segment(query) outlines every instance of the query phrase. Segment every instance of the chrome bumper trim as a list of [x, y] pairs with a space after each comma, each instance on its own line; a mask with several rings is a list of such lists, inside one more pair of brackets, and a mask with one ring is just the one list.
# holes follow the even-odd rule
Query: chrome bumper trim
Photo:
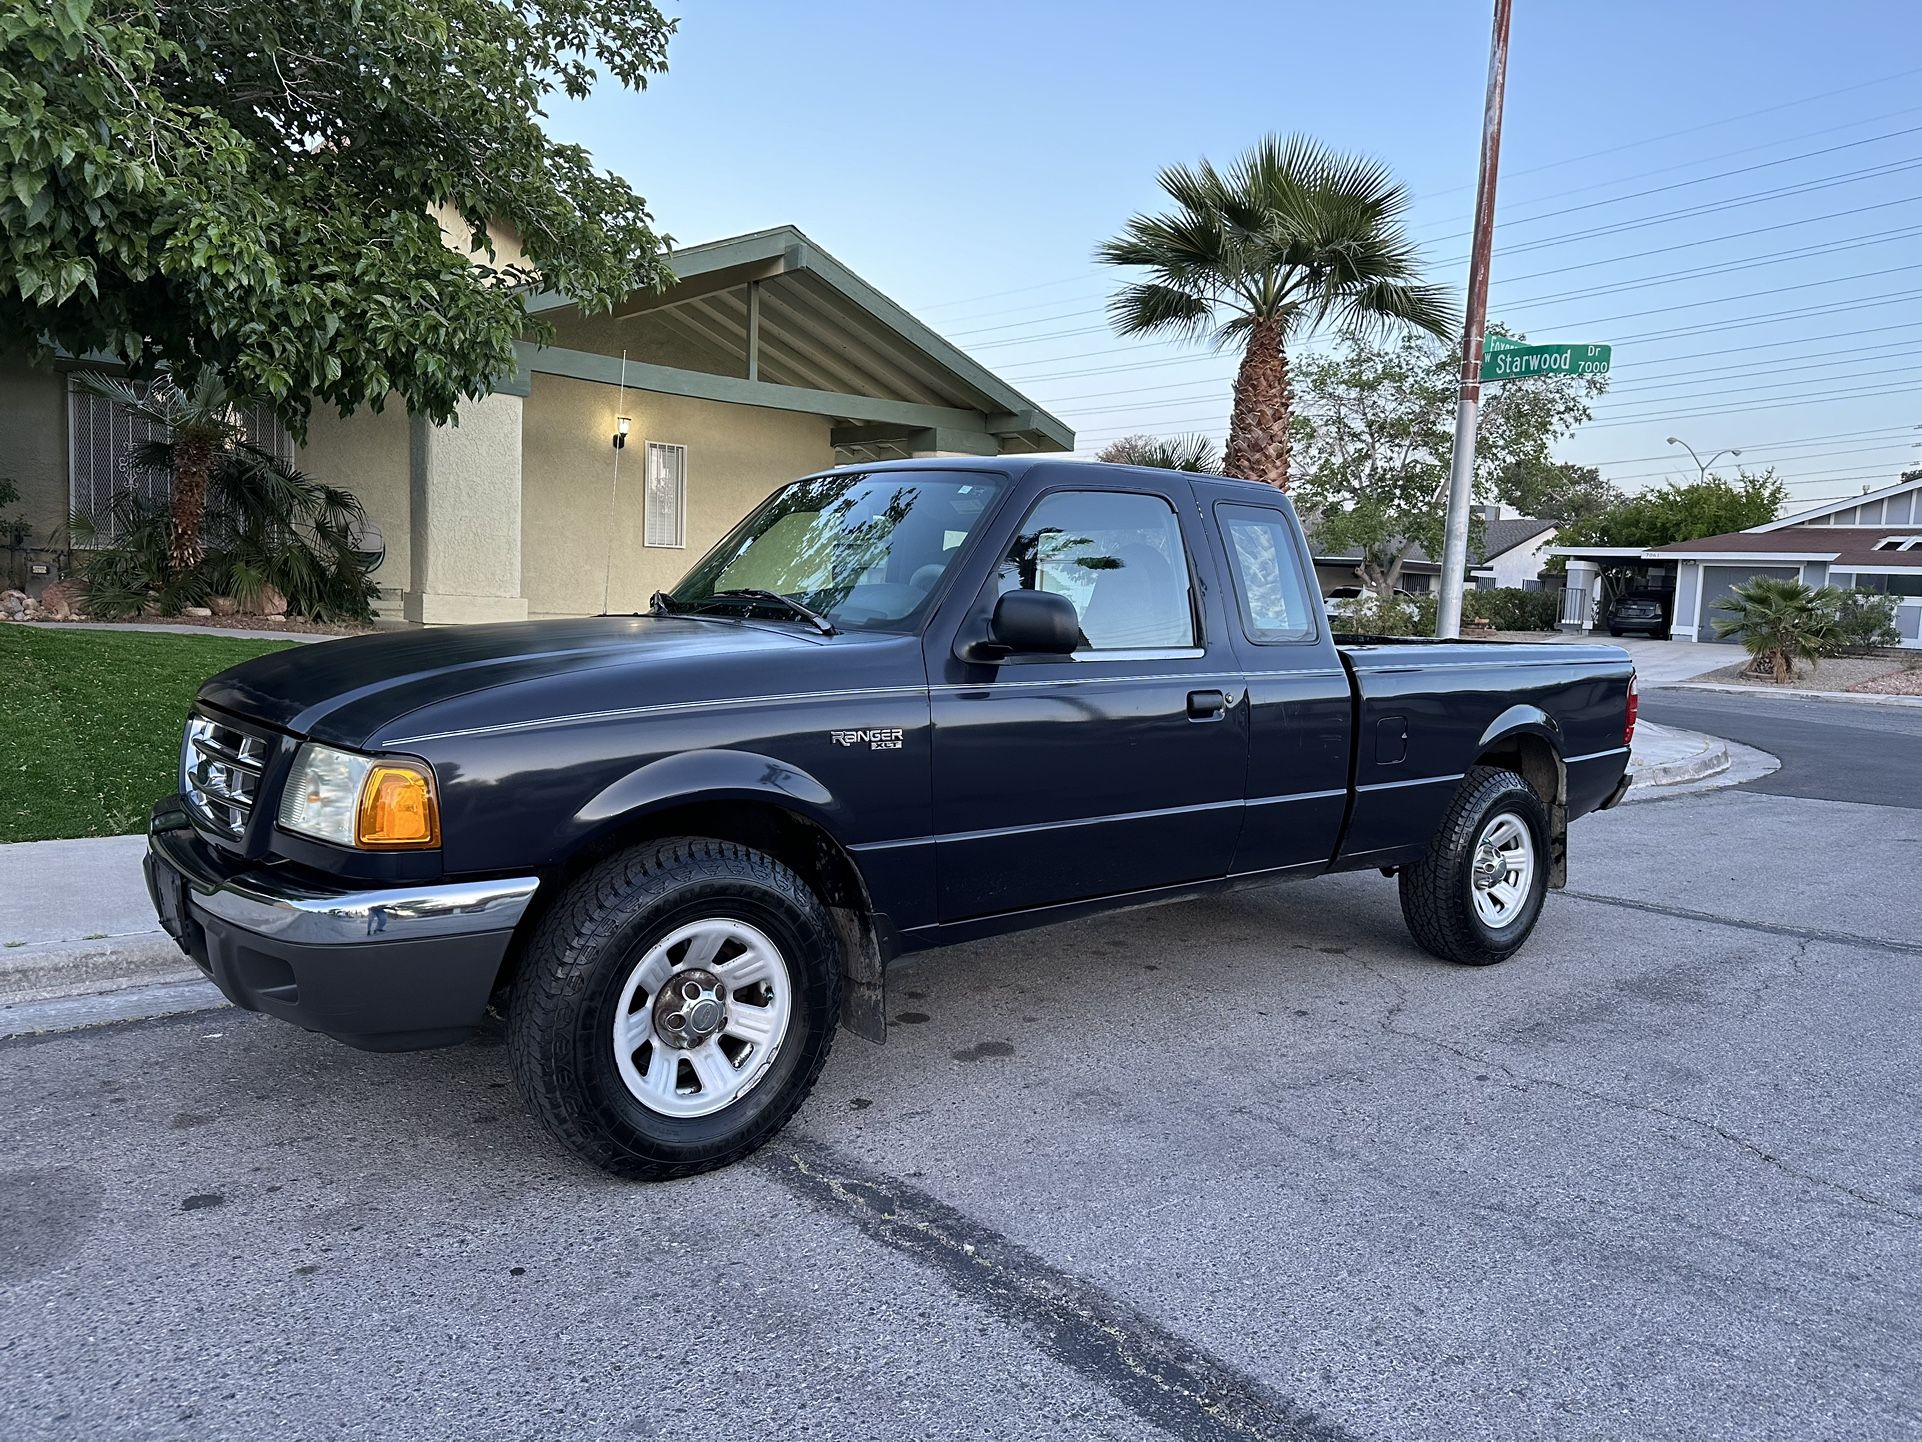
[[328, 893], [300, 888], [257, 873], [214, 881], [184, 853], [186, 832], [154, 831], [148, 842], [155, 856], [185, 878], [195, 906], [210, 915], [254, 933], [302, 945], [348, 945], [376, 938], [387, 941], [444, 938], [510, 930], [519, 922], [539, 883], [532, 877]]

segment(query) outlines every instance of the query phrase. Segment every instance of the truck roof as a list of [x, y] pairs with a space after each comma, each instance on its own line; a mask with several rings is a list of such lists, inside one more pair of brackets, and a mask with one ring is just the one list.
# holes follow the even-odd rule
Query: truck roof
[[961, 471], [994, 472], [1011, 476], [1021, 476], [1037, 469], [1071, 474], [1104, 475], [1139, 473], [1154, 476], [1174, 474], [1235, 487], [1249, 487], [1274, 494], [1274, 488], [1262, 482], [1205, 473], [1172, 472], [1156, 468], [1088, 460], [1069, 459], [1049, 454], [1028, 455], [960, 456], [913, 458], [851, 463], [831, 468], [828, 473], [842, 471], [858, 472], [941, 469]]

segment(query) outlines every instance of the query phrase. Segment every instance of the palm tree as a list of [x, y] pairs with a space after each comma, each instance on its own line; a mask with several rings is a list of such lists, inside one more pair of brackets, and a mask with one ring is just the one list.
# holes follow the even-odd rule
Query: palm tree
[[1206, 474], [1222, 474], [1222, 465], [1220, 454], [1214, 442], [1203, 434], [1187, 434], [1165, 439], [1137, 433], [1111, 442], [1100, 450], [1096, 457], [1097, 461]]
[[1176, 205], [1169, 213], [1134, 216], [1120, 236], [1097, 247], [1098, 260], [1147, 272], [1147, 279], [1126, 284], [1109, 302], [1110, 321], [1121, 335], [1156, 335], [1242, 347], [1225, 461], [1226, 474], [1288, 486], [1292, 400], [1287, 343], [1331, 322], [1350, 332], [1402, 324], [1443, 336], [1456, 324], [1446, 291], [1419, 279], [1416, 249], [1399, 223], [1409, 196], [1381, 165], [1367, 158], [1337, 154], [1309, 138], [1268, 136], [1223, 172], [1208, 162], [1164, 169], [1158, 181]]
[[185, 392], [165, 379], [140, 390], [124, 379], [89, 374], [82, 379], [87, 388], [113, 402], [138, 419], [167, 429], [172, 480], [168, 545], [169, 565], [176, 576], [197, 570], [204, 556], [203, 526], [209, 482], [220, 456], [243, 436], [234, 395], [210, 372], [205, 373]]
[[1737, 636], [1751, 657], [1750, 671], [1760, 674], [1765, 668], [1777, 684], [1792, 681], [1796, 660], [1814, 662], [1834, 653], [1838, 645], [1837, 610], [1840, 594], [1832, 588], [1811, 589], [1798, 580], [1778, 577], [1758, 576], [1732, 587], [1729, 595], [1715, 602], [1713, 609], [1731, 614], [1711, 619], [1718, 640]]

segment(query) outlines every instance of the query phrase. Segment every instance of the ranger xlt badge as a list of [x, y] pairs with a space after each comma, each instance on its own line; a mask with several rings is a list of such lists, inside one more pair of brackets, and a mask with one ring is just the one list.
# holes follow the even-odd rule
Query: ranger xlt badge
[[903, 749], [903, 728], [871, 728], [851, 730], [837, 730], [830, 733], [834, 743], [844, 747], [852, 747], [867, 741], [870, 750], [882, 750]]

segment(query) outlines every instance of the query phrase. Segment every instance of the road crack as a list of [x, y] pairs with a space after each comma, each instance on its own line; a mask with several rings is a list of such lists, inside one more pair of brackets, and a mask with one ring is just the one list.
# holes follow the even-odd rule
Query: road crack
[[[1388, 984], [1396, 996], [1376, 1023], [1381, 1033], [1425, 1046], [1500, 1075], [1523, 1089], [1538, 1086], [1593, 1102], [1695, 1128], [1731, 1144], [1773, 1170], [1808, 1185], [1824, 1189], [1911, 1222], [1922, 1222], [1922, 1214], [1852, 1185], [1795, 1166], [1753, 1140], [1705, 1118], [1555, 1078], [1523, 1071], [1497, 1058], [1456, 1043], [1395, 1024], [1409, 1006], [1407, 987], [1364, 958], [1362, 968]], [[1354, 1030], [1363, 1029], [1331, 1017], [1335, 1024]], [[1799, 968], [1800, 954], [1790, 964]], [[1804, 954], [1812, 939], [1799, 948]]]

